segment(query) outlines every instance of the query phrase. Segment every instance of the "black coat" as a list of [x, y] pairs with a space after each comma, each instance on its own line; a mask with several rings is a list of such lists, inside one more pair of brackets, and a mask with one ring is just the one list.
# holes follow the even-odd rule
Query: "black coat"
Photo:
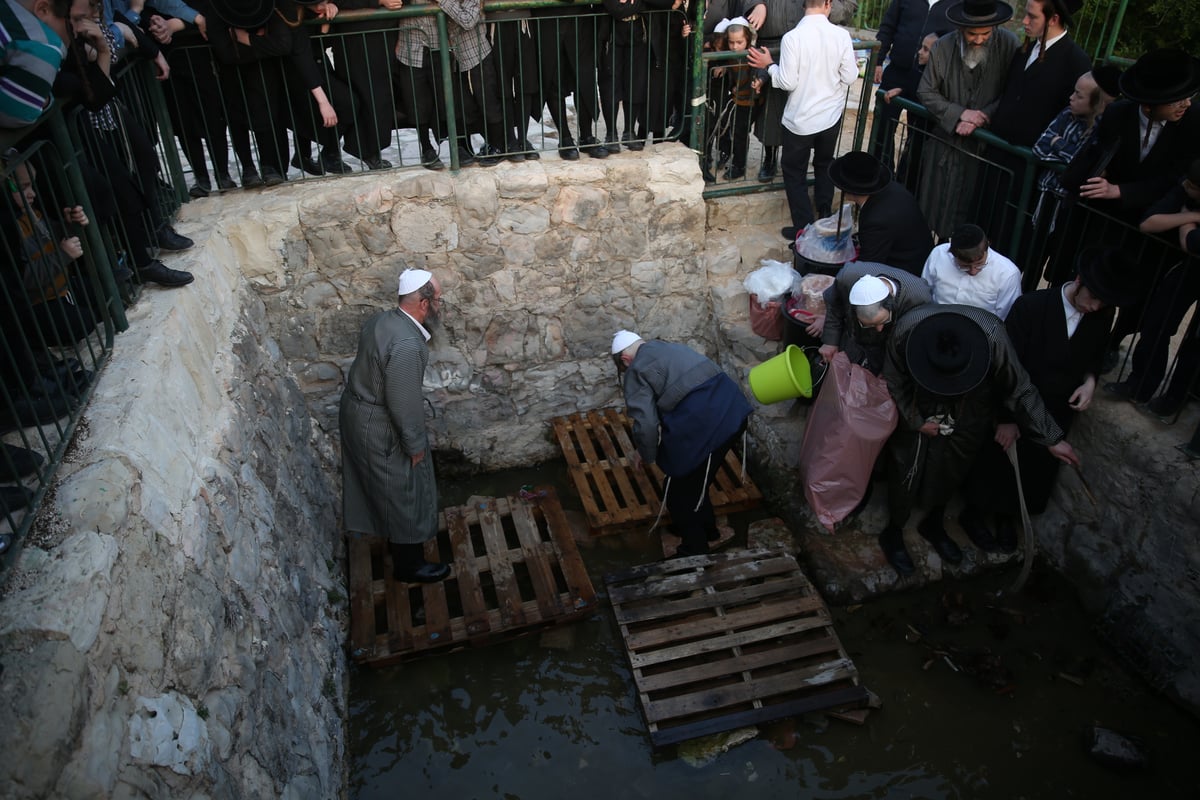
[[926, 0], [892, 0], [880, 22], [877, 38], [880, 43], [877, 63], [882, 64], [885, 57], [890, 55], [891, 61], [888, 69], [912, 70], [917, 68], [916, 56], [923, 38], [930, 33], [945, 34], [954, 28], [946, 18], [946, 9], [952, 4], [951, 0], [940, 0], [931, 7]]
[[1088, 56], [1068, 34], [1047, 50], [1043, 59], [1025, 68], [1029, 50], [1022, 48], [1012, 56], [1004, 91], [990, 125], [991, 132], [1012, 144], [1030, 148], [1049, 124], [1068, 103], [1077, 79], [1092, 66]]
[[1123, 99], [1110, 105], [1101, 118], [1093, 137], [1073, 159], [1063, 176], [1063, 184], [1069, 192], [1077, 195], [1080, 185], [1103, 165], [1103, 173], [1109, 182], [1120, 186], [1121, 196], [1117, 201], [1089, 202], [1135, 224], [1139, 221], [1144, 210], [1168, 192], [1186, 171], [1191, 162], [1200, 156], [1200, 106], [1191, 106], [1179, 122], [1166, 124], [1144, 160], [1140, 159], [1140, 129], [1137, 104]]
[[870, 197], [862, 207], [859, 217], [859, 259], [863, 261], [878, 262], [902, 269], [919, 277], [933, 245], [930, 229], [915, 198], [903, 185], [893, 180], [886, 188]]

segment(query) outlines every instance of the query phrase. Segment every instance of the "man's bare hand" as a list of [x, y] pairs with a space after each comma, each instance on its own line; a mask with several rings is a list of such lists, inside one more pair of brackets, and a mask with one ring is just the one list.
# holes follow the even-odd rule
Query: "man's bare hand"
[[745, 15], [747, 20], [754, 29], [758, 31], [766, 21], [766, 8], [764, 4], [760, 3], [752, 8], [749, 13]]
[[1064, 463], [1074, 466], [1081, 466], [1081, 461], [1078, 455], [1071, 445], [1065, 439], [1048, 448], [1049, 452], [1056, 458]]
[[997, 425], [994, 440], [1006, 452], [1020, 436], [1019, 428], [1016, 424], [1010, 423], [1002, 423]]
[[818, 351], [819, 355], [826, 363], [830, 363], [839, 350], [838, 346], [831, 344], [825, 344], [820, 347]]
[[1089, 199], [1099, 199], [1110, 200], [1119, 199], [1121, 195], [1119, 185], [1113, 184], [1103, 177], [1097, 177], [1091, 178], [1084, 182], [1080, 189], [1080, 196]]
[[644, 463], [639, 451], [635, 450], [629, 457], [630, 466], [634, 469], [640, 470], [644, 468]]
[[873, 84], [880, 84], [882, 80], [883, 70], [883, 65], [877, 65], [874, 70], [873, 79]]
[[411, 465], [415, 466], [424, 460], [426, 453], [425, 449], [411, 456]]
[[822, 335], [826, 317], [824, 314], [813, 315], [812, 320], [806, 327], [806, 332], [810, 335], [818, 338]]
[[764, 47], [752, 47], [747, 49], [747, 62], [756, 69], [765, 69], [774, 63], [770, 52]]

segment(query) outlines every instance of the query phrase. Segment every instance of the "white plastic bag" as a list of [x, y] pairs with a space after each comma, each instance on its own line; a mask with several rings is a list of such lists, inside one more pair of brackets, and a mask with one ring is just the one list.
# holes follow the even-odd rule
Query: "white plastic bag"
[[793, 285], [800, 277], [789, 264], [768, 259], [762, 259], [760, 268], [753, 271], [744, 279], [743, 284], [747, 291], [752, 295], [756, 295], [759, 303], [777, 302], [793, 290]]
[[811, 223], [797, 239], [794, 252], [812, 261], [827, 264], [842, 264], [855, 259], [855, 248], [852, 236], [853, 232], [853, 205], [847, 202], [838, 213]]

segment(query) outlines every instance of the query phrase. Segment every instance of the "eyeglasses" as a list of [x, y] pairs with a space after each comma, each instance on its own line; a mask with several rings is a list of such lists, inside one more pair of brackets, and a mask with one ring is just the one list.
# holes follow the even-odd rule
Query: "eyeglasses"
[[1187, 108], [1194, 100], [1196, 96], [1190, 96], [1164, 105], [1170, 108]]
[[973, 261], [964, 261], [957, 256], [953, 256], [954, 263], [959, 270], [965, 272], [980, 272], [990, 264], [987, 253]]

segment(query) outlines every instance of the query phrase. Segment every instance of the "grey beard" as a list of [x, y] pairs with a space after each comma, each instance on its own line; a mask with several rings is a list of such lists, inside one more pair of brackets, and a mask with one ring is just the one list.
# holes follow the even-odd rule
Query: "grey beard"
[[973, 70], [985, 62], [988, 50], [986, 45], [982, 46], [967, 46], [963, 54], [963, 61], [968, 70]]

